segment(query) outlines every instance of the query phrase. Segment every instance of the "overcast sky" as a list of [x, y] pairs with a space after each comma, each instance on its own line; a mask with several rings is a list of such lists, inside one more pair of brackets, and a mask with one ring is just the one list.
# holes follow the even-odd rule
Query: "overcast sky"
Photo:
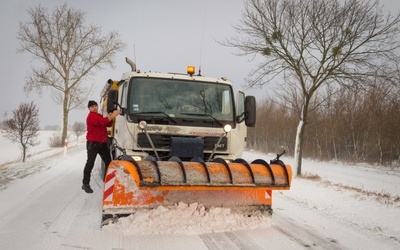
[[[257, 64], [249, 58], [234, 56], [235, 49], [222, 46], [216, 42], [235, 36], [232, 26], [239, 22], [244, 5], [242, 0], [117, 0], [113, 1], [91, 0], [69, 0], [68, 6], [86, 12], [86, 24], [97, 24], [102, 27], [103, 34], [116, 30], [127, 45], [126, 51], [117, 54], [114, 60], [116, 68], [99, 71], [87, 84], [94, 83], [95, 88], [90, 98], [99, 101], [101, 90], [108, 79], [120, 80], [121, 74], [131, 69], [124, 61], [125, 55], [136, 60], [137, 66], [141, 71], [180, 72], [185, 72], [187, 65], [201, 66], [203, 75], [214, 77], [226, 76], [232, 81], [236, 90], [243, 86], [244, 79]], [[0, 74], [2, 79], [0, 96], [0, 121], [6, 112], [11, 115], [12, 110], [16, 109], [20, 103], [34, 100], [40, 111], [40, 126], [61, 125], [61, 105], [55, 104], [50, 97], [50, 90], [45, 90], [41, 96], [33, 92], [28, 97], [23, 91], [26, 77], [33, 62], [30, 54], [16, 54], [20, 42], [15, 38], [19, 28], [19, 22], [24, 22], [28, 20], [27, 8], [40, 4], [45, 7], [51, 12], [55, 6], [59, 6], [66, 2], [62, 0], [2, 0], [0, 12], [0, 28], [1, 32], [0, 49]], [[69, 124], [71, 125], [76, 121], [85, 122], [87, 110], [71, 110]], [[260, 90], [247, 90], [248, 94], [256, 95], [259, 100], [273, 91], [267, 86]], [[399, 10], [399, 0], [382, 0], [386, 7], [395, 13]]]

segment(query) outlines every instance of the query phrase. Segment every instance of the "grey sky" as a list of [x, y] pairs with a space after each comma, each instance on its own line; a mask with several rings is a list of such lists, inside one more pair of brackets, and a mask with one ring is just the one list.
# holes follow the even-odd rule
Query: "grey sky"
[[[98, 101], [101, 89], [109, 78], [119, 80], [123, 72], [131, 70], [124, 60], [125, 56], [136, 59], [137, 67], [143, 71], [178, 72], [184, 72], [187, 65], [201, 66], [203, 75], [215, 77], [225, 76], [233, 81], [235, 89], [241, 88], [245, 78], [257, 62], [252, 62], [247, 58], [233, 55], [235, 49], [221, 46], [216, 42], [226, 39], [235, 35], [232, 26], [240, 21], [243, 4], [243, 0], [118, 0], [114, 1], [96, 0], [72, 0], [67, 2], [69, 7], [80, 9], [87, 13], [86, 24], [97, 24], [101, 26], [104, 35], [113, 30], [118, 31], [122, 39], [128, 46], [126, 51], [118, 54], [114, 59], [116, 69], [107, 69], [97, 73], [87, 84], [94, 83], [95, 88], [90, 98]], [[40, 123], [42, 127], [49, 125], [61, 125], [61, 106], [54, 103], [50, 96], [50, 90], [45, 90], [40, 98], [35, 92], [27, 97], [23, 90], [25, 78], [34, 62], [29, 54], [16, 54], [19, 44], [16, 37], [20, 21], [24, 22], [28, 20], [27, 8], [40, 4], [45, 7], [51, 12], [55, 6], [62, 5], [66, 0], [3, 0], [0, 12], [0, 28], [2, 36], [0, 43], [0, 55], [1, 59], [0, 74], [2, 78], [2, 88], [0, 102], [0, 121], [6, 112], [10, 115], [12, 110], [16, 109], [21, 102], [34, 100], [40, 111]], [[69, 124], [71, 125], [76, 121], [85, 122], [87, 110], [71, 110]], [[247, 90], [248, 94], [256, 95], [259, 100], [272, 91], [267, 86], [260, 90]], [[382, 0], [386, 7], [396, 13], [399, 9], [399, 0]]]

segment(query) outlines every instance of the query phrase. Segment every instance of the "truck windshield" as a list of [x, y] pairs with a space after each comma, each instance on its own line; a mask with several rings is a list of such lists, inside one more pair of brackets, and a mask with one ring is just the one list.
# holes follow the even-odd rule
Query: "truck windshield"
[[173, 119], [179, 118], [188, 119], [208, 119], [218, 121], [232, 122], [234, 118], [233, 106], [232, 89], [230, 85], [204, 82], [172, 79], [150, 78], [137, 78], [131, 78], [129, 90], [128, 107], [127, 111], [129, 115], [139, 115], [148, 114], [164, 116], [167, 115]]

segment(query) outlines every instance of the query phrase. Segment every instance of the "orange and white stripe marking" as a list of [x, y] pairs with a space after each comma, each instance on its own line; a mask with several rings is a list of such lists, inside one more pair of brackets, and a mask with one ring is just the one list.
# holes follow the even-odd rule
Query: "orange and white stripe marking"
[[106, 201], [111, 202], [113, 199], [113, 191], [115, 183], [116, 175], [116, 171], [115, 169], [113, 170], [107, 174], [105, 181], [105, 183], [103, 201]]

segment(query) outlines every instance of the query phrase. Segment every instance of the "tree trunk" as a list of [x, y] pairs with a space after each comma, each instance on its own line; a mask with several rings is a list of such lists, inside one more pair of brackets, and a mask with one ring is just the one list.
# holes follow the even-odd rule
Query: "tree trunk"
[[68, 115], [69, 111], [68, 107], [69, 99], [69, 95], [67, 91], [64, 96], [64, 98], [62, 106], [62, 134], [61, 143], [64, 143], [66, 138], [67, 138], [68, 124]]
[[338, 158], [337, 152], [336, 145], [335, 137], [333, 135], [332, 137], [333, 150], [334, 154], [334, 159], [337, 160]]
[[302, 170], [301, 171], [302, 163], [302, 149], [304, 138], [304, 133], [306, 122], [307, 115], [308, 111], [308, 107], [309, 99], [306, 98], [304, 103], [303, 103], [301, 111], [299, 124], [298, 124], [296, 133], [295, 150], [295, 167], [297, 170], [297, 176], [301, 176]]
[[22, 161], [25, 162], [26, 158], [26, 146], [24, 145], [22, 145]]
[[380, 165], [383, 165], [384, 161], [383, 158], [384, 153], [383, 152], [383, 145], [382, 140], [383, 140], [380, 133], [377, 133], [377, 144], [379, 145], [377, 145], [379, 152], [379, 161]]
[[295, 150], [295, 167], [297, 170], [297, 176], [301, 176], [302, 155], [302, 151], [303, 137], [305, 124], [303, 120], [300, 120], [298, 125], [296, 133]]
[[318, 158], [321, 159], [323, 158], [322, 151], [322, 147], [320, 137], [319, 138], [317, 133], [316, 135], [316, 142]]

